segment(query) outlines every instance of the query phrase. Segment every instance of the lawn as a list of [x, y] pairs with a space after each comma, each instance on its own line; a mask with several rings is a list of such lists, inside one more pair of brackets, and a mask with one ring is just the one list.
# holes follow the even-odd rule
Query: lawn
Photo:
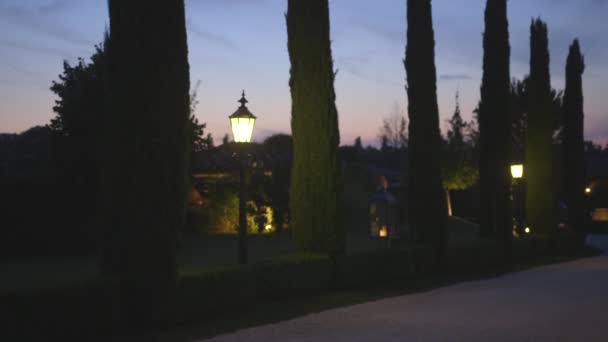
[[[82, 257], [80, 258], [48, 258], [36, 260], [13, 261], [0, 263], [0, 272], [3, 276], [3, 280], [0, 284], [0, 293], [31, 289], [60, 287], [71, 283], [90, 280], [99, 277], [98, 260], [94, 257]], [[237, 235], [213, 235], [211, 236], [183, 236], [178, 257], [181, 272], [194, 269], [207, 268], [211, 269], [237, 264]], [[248, 241], [250, 261], [254, 261], [294, 253], [295, 249], [289, 233], [269, 235], [250, 235]], [[449, 220], [450, 241], [474, 240], [478, 238], [478, 226], [459, 218], [454, 217]], [[347, 235], [347, 250], [353, 252], [383, 248], [379, 241], [370, 239], [366, 232], [352, 232]]]

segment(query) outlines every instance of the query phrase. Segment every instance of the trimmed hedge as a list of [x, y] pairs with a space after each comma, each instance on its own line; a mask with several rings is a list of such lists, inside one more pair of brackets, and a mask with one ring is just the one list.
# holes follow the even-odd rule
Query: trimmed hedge
[[181, 275], [178, 281], [177, 301], [178, 319], [184, 321], [188, 320], [192, 317], [204, 317], [211, 316], [219, 312], [250, 305], [259, 300], [266, 300], [281, 299], [304, 295], [319, 293], [327, 290], [331, 281], [332, 271], [332, 263], [330, 258], [324, 255], [302, 254], [274, 258], [255, 263], [242, 267], [225, 268], [212, 271], [205, 270], [188, 272]]
[[447, 271], [451, 274], [467, 274], [480, 272], [484, 272], [489, 270], [498, 268], [503, 260], [503, 249], [502, 245], [499, 241], [491, 240], [482, 240], [478, 242], [464, 242], [449, 246], [447, 254]]
[[[235, 267], [212, 270], [196, 270], [182, 273], [179, 278], [176, 302], [176, 323], [192, 322], [224, 312], [250, 307], [260, 301], [287, 299], [299, 296], [312, 295], [338, 289], [366, 288], [393, 281], [421, 278], [432, 273], [434, 262], [432, 249], [427, 246], [395, 246], [390, 248], [354, 253], [333, 258], [325, 255], [305, 254], [273, 258], [241, 267]], [[0, 340], [20, 341], [42, 337], [52, 340], [83, 340], [87, 337], [111, 334], [120, 328], [120, 312], [116, 284], [108, 281], [96, 281], [60, 288], [37, 291], [24, 291], [0, 295], [0, 314], [1, 320]], [[502, 244], [488, 239], [480, 242], [462, 243], [449, 246], [446, 272], [461, 275], [495, 270], [499, 269], [503, 257]], [[573, 255], [576, 251], [576, 240], [568, 234], [561, 234], [556, 237], [545, 237], [539, 236], [515, 240], [513, 246], [513, 261], [519, 263], [532, 260], [537, 257]], [[11, 338], [2, 338], [5, 334]]]
[[260, 299], [282, 299], [296, 296], [320, 293], [327, 290], [332, 278], [332, 263], [330, 258], [326, 255], [304, 254], [275, 258], [252, 265], [251, 268], [255, 282], [256, 298]]
[[339, 288], [353, 288], [364, 287], [372, 285], [380, 285], [387, 282], [412, 278], [418, 275], [423, 275], [431, 272], [433, 263], [433, 256], [432, 249], [428, 246], [418, 246], [414, 247], [401, 247], [388, 249], [381, 249], [362, 252], [354, 253], [337, 258], [334, 265], [335, 269], [335, 285]]

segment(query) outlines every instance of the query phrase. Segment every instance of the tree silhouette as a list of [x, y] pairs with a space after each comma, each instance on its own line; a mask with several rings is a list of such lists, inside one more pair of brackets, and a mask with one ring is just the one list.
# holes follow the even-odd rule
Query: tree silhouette
[[70, 65], [67, 61], [63, 61], [63, 72], [58, 76], [58, 80], [54, 80], [50, 89], [57, 97], [53, 110], [56, 114], [49, 124], [52, 134], [53, 163], [57, 168], [64, 193], [68, 194], [64, 198], [68, 201], [62, 205], [66, 210], [63, 216], [65, 226], [73, 226], [82, 225], [82, 222], [91, 222], [88, 234], [97, 235], [96, 219], [101, 190], [100, 177], [100, 171], [102, 164], [102, 148], [103, 138], [105, 73], [106, 55], [103, 44], [95, 46], [95, 51], [88, 62], [80, 57], [75, 65]]
[[585, 230], [585, 173], [584, 122], [582, 76], [585, 69], [584, 58], [580, 50], [579, 42], [576, 38], [570, 47], [566, 68], [566, 85], [564, 97], [564, 119], [563, 138], [564, 180], [566, 191], [566, 203], [568, 207], [568, 225], [578, 233], [580, 243], [584, 242]]
[[[511, 83], [511, 100], [510, 104], [512, 128], [512, 152], [514, 161], [523, 161], [525, 158], [525, 148], [526, 142], [525, 138], [527, 129], [529, 106], [529, 77], [527, 76], [521, 80], [513, 79]], [[553, 144], [560, 144], [563, 126], [563, 113], [562, 102], [563, 92], [553, 89], [551, 91], [551, 100], [552, 106], [551, 108], [553, 120]]]
[[327, 0], [289, 0], [286, 17], [288, 37], [288, 47], [291, 65], [291, 75], [290, 84], [292, 100], [292, 126], [294, 155], [293, 160], [290, 197], [291, 203], [291, 225], [299, 251], [339, 253], [344, 250], [344, 236], [337, 219], [338, 176], [337, 153], [339, 142], [338, 117], [335, 102], [334, 80], [335, 76], [331, 52], [329, 8]]
[[228, 134], [226, 133], [222, 138], [222, 145], [226, 145], [230, 143], [230, 139]]
[[556, 202], [554, 194], [553, 171], [553, 120], [551, 108], [551, 92], [549, 66], [548, 34], [546, 24], [539, 19], [534, 19], [531, 25], [531, 47], [529, 103], [528, 124], [526, 138], [526, 156], [527, 190], [526, 206], [528, 226], [531, 228], [532, 232], [549, 234], [555, 232], [556, 228], [554, 215], [555, 215]]
[[407, 75], [407, 91], [409, 102], [409, 185], [409, 221], [418, 242], [433, 243], [436, 253], [436, 259], [438, 268], [443, 262], [447, 242], [446, 221], [446, 212], [440, 165], [441, 143], [442, 138], [439, 129], [439, 115], [436, 90], [435, 46], [432, 18], [431, 0], [407, 0], [407, 17], [408, 21], [406, 55], [404, 63]]
[[386, 151], [390, 149], [395, 150], [405, 150], [408, 144], [407, 129], [407, 121], [401, 108], [396, 103], [393, 109], [389, 116], [383, 119], [383, 123], [379, 130], [378, 137], [381, 143], [382, 151]]
[[469, 125], [462, 119], [461, 114], [458, 93], [456, 96], [456, 106], [452, 118], [448, 121], [449, 125], [446, 142], [444, 143], [442, 162], [442, 177], [445, 190], [448, 215], [452, 216], [451, 195], [451, 190], [464, 190], [472, 186], [478, 182], [479, 175], [474, 156], [475, 149], [472, 141], [470, 137], [466, 138]]
[[353, 145], [356, 151], [362, 151], [363, 149], [362, 140], [360, 136], [359, 136], [355, 138], [354, 145]]
[[509, 106], [510, 92], [510, 51], [506, 0], [487, 0], [485, 15], [485, 31], [483, 41], [484, 50], [483, 65], [483, 74], [479, 112], [480, 152], [480, 158], [479, 162], [481, 202], [480, 207], [480, 233], [482, 238], [497, 238], [503, 240], [505, 244], [505, 257], [509, 260], [511, 251], [512, 229], [510, 194], [511, 177], [510, 173], [511, 155], [511, 126]]
[[206, 123], [201, 124], [196, 116], [196, 110], [199, 103], [197, 97], [198, 91], [200, 84], [198, 80], [190, 96], [190, 105], [189, 109], [190, 111], [189, 118], [191, 126], [191, 152], [198, 152], [208, 150], [213, 147], [213, 139], [210, 133], [205, 137], [204, 130], [206, 127]]
[[105, 166], [105, 198], [107, 215], [105, 224], [114, 230], [115, 240], [119, 241], [120, 271], [122, 298], [131, 325], [148, 325], [166, 321], [172, 310], [172, 300], [176, 285], [176, 232], [183, 226], [188, 192], [188, 159], [190, 151], [189, 100], [189, 74], [184, 7], [183, 1], [168, 0], [148, 2], [109, 0], [110, 21], [107, 129], [107, 162]]
[[457, 92], [456, 97], [456, 103], [454, 112], [449, 122], [450, 127], [448, 128], [447, 135], [447, 141], [448, 145], [453, 147], [456, 150], [462, 149], [465, 143], [465, 131], [467, 128], [467, 124], [462, 118], [461, 114], [459, 98], [459, 94]]

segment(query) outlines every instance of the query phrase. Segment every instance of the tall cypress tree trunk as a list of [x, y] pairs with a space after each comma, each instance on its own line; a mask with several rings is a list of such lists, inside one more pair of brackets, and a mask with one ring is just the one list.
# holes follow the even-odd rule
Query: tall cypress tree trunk
[[438, 267], [443, 261], [447, 242], [445, 196], [442, 184], [440, 164], [441, 142], [439, 127], [439, 115], [436, 91], [436, 75], [431, 0], [407, 0], [407, 16], [408, 22], [406, 56], [404, 63], [407, 75], [407, 91], [409, 102], [409, 182], [409, 201], [409, 221], [418, 242], [432, 243], [437, 254]]
[[484, 51], [483, 68], [484, 72], [481, 89], [481, 99], [479, 116], [480, 128], [480, 172], [481, 194], [481, 221], [480, 232], [482, 238], [496, 237], [505, 241], [505, 251], [508, 258], [511, 249], [512, 231], [510, 192], [511, 134], [511, 125], [509, 105], [510, 93], [510, 51], [506, 0], [488, 0], [486, 5], [485, 22], [486, 27], [483, 41]]
[[106, 223], [118, 232], [121, 262], [120, 273], [121, 287], [127, 318], [134, 325], [145, 325], [164, 321], [169, 317], [176, 284], [176, 232], [183, 225], [187, 195], [189, 143], [189, 74], [184, 7], [183, 1], [166, 0], [150, 2], [110, 0], [110, 94], [108, 110], [109, 143], [107, 153], [109, 160], [106, 166], [106, 184], [109, 188], [105, 208], [109, 211]]
[[[99, 212], [101, 220], [101, 244], [100, 267], [103, 275], [117, 277], [122, 273], [122, 250], [120, 242], [120, 233], [125, 228], [119, 225], [120, 217], [119, 208], [125, 208], [127, 203], [121, 202], [126, 200], [126, 184], [131, 178], [126, 167], [121, 177], [121, 166], [128, 163], [128, 149], [120, 148], [121, 144], [129, 143], [126, 139], [119, 137], [124, 137], [132, 126], [118, 120], [129, 118], [114, 115], [110, 109], [118, 87], [120, 83], [117, 73], [117, 58], [113, 53], [117, 50], [113, 47], [119, 39], [118, 34], [114, 35], [114, 45], [110, 40], [110, 33], [106, 30], [104, 38], [104, 48], [107, 57], [106, 62], [104, 91], [105, 95], [104, 104], [103, 136], [101, 146], [102, 151], [100, 191], [101, 198]], [[111, 16], [116, 23], [118, 15], [112, 13], [118, 9], [111, 2], [109, 8]]]
[[582, 83], [582, 77], [585, 67], [584, 58], [581, 53], [578, 40], [574, 40], [570, 48], [566, 68], [566, 86], [564, 96], [564, 105], [563, 154], [565, 175], [564, 182], [566, 189], [566, 200], [568, 208], [568, 225], [577, 232], [580, 244], [584, 243], [585, 235], [585, 196], [584, 192], [585, 184], [584, 135], [584, 112], [583, 107], [584, 101]]
[[327, 0], [289, 0], [286, 17], [288, 36], [288, 47], [291, 64], [291, 75], [290, 84], [292, 100], [292, 111], [293, 157], [290, 200], [291, 208], [290, 219], [298, 249], [304, 251], [339, 253], [344, 250], [344, 236], [337, 218], [338, 178], [337, 151], [339, 143], [338, 118], [335, 104], [334, 75], [330, 38], [329, 4]]
[[531, 58], [528, 124], [526, 136], [526, 154], [527, 194], [526, 203], [527, 221], [532, 233], [553, 234], [556, 230], [555, 218], [556, 200], [554, 195], [553, 172], [553, 152], [552, 145], [553, 123], [549, 63], [548, 36], [547, 27], [545, 23], [538, 19], [532, 22], [531, 29]]

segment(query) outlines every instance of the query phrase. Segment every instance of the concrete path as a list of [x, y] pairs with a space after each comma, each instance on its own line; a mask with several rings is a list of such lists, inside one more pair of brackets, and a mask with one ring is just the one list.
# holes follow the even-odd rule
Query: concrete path
[[[608, 341], [608, 254], [600, 256], [557, 265], [552, 265], [492, 279], [459, 284], [418, 294], [408, 295], [308, 315], [297, 319], [239, 331], [235, 333], [215, 337], [212, 341], [456, 341]], [[608, 252], [608, 236], [592, 236], [589, 243]]]

